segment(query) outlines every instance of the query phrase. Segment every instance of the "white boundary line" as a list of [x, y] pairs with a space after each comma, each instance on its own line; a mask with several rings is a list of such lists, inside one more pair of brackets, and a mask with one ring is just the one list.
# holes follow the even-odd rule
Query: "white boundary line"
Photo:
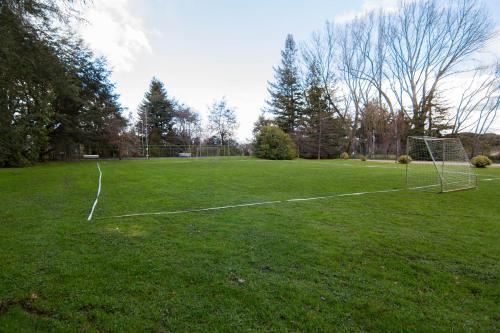
[[401, 188], [399, 189], [383, 190], [368, 192], [360, 192], [337, 194], [333, 195], [316, 197], [300, 198], [289, 199], [285, 200], [269, 201], [251, 203], [231, 205], [205, 208], [192, 209], [173, 211], [155, 212], [149, 213], [138, 213], [119, 215], [97, 218], [100, 219], [122, 218], [131, 217], [145, 216], [158, 215], [167, 215], [187, 213], [197, 212], [212, 211], [234, 208], [238, 208], [245, 207], [265, 205], [276, 204], [291, 202], [308, 201], [326, 199], [338, 197], [351, 196], [355, 196], [360, 195], [381, 193], [396, 192], [401, 191], [406, 189]]
[[379, 168], [388, 169], [403, 170], [404, 172], [404, 168], [402, 167], [390, 167], [374, 165], [368, 165], [363, 167], [368, 168]]
[[[296, 198], [284, 200], [269, 201], [240, 204], [203, 208], [172, 211], [155, 212], [147, 213], [137, 213], [118, 215], [103, 217], [99, 217], [98, 220], [105, 219], [148, 216], [159, 215], [168, 215], [190, 213], [197, 212], [214, 211], [235, 208], [247, 207], [294, 202], [309, 201], [325, 199], [329, 199], [337, 197], [356, 196], [370, 194], [397, 192], [408, 190], [416, 190], [431, 187], [440, 186], [435, 184], [434, 184], [430, 185], [408, 188], [402, 188], [386, 190], [382, 190], [363, 192], [344, 193], [325, 196], [301, 198]], [[500, 178], [495, 178], [491, 179], [482, 179], [479, 181], [485, 181], [500, 180]], [[90, 221], [92, 213], [88, 216]], [[94, 208], [97, 202], [97, 197], [94, 206]], [[98, 196], [100, 189], [99, 185]], [[100, 185], [100, 178], [99, 183]]]
[[102, 172], [100, 168], [98, 161], [97, 163], [97, 167], [99, 172], [98, 187], [98, 188], [95, 200], [93, 204], [89, 215], [87, 219], [87, 221], [91, 221], [95, 208], [97, 204], [101, 189], [101, 184]]
[[485, 174], [477, 173], [474, 175], [481, 177], [490, 177], [496, 179], [500, 178], [500, 174]]
[[198, 212], [227, 209], [230, 208], [235, 208], [253, 206], [271, 204], [277, 203], [281, 203], [284, 201], [267, 201], [265, 202], [261, 202], [242, 204], [214, 207], [195, 209], [191, 209], [175, 211], [156, 212], [150, 213], [137, 213], [120, 215], [104, 217], [97, 218], [100, 219], [120, 218], [131, 217], [143, 216], [154, 215], [166, 215]]

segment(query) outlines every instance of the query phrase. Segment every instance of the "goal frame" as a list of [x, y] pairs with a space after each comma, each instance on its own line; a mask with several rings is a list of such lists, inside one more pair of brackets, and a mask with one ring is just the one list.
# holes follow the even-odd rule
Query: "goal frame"
[[[407, 138], [406, 155], [411, 158], [406, 165], [406, 187], [412, 189], [427, 189], [435, 187], [439, 188], [439, 193], [458, 191], [477, 188], [477, 176], [472, 170], [472, 166], [465, 150], [459, 138], [442, 138], [423, 136], [410, 136]], [[410, 184], [410, 176], [414, 169], [419, 167], [423, 168], [432, 162], [436, 180], [433, 184], [429, 184], [412, 188]], [[417, 156], [412, 149], [411, 140], [418, 142], [420, 139], [425, 145], [427, 159], [423, 159], [421, 156]], [[460, 174], [464, 180], [450, 182], [448, 175], [450, 174], [456, 178], [460, 177], [452, 174]], [[447, 146], [453, 145], [455, 155], [451, 158], [447, 152]], [[453, 168], [460, 168], [459, 171], [453, 171]], [[442, 149], [440, 154], [437, 148]], [[431, 143], [436, 146], [431, 148]], [[450, 186], [455, 184], [457, 186]]]

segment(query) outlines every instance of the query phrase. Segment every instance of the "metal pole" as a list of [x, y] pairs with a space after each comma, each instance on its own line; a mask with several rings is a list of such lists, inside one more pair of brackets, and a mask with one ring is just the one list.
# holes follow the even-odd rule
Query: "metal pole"
[[372, 129], [372, 158], [374, 158], [375, 152], [375, 138], [374, 129]]
[[149, 159], [149, 152], [148, 135], [148, 115], [147, 117], [148, 111], [147, 106], [144, 107], [145, 119], [145, 124], [146, 122], [145, 130], [146, 138], [145, 136], [146, 142], [146, 158]]
[[[410, 137], [407, 137], [406, 149], [406, 153], [408, 160], [410, 155], [409, 148]], [[409, 185], [408, 179], [408, 175], [409, 159], [406, 164], [406, 186], [408, 189], [408, 183]], [[396, 158], [398, 158], [397, 156]]]
[[[141, 137], [141, 146], [143, 154], [144, 157], [145, 154], [145, 142], [144, 137]], [[144, 134], [145, 130], [145, 126], [144, 121], [141, 123], [142, 127], [142, 134]]]
[[441, 194], [443, 191], [443, 175], [439, 172], [437, 162], [435, 157], [431, 150], [426, 138], [425, 137], [421, 139], [425, 141], [424, 142], [428, 151], [429, 152], [431, 157], [437, 174], [438, 174], [441, 187]]
[[445, 178], [445, 143], [447, 141], [443, 140], [442, 149], [442, 167], [441, 165], [442, 181], [441, 190], [443, 193]]

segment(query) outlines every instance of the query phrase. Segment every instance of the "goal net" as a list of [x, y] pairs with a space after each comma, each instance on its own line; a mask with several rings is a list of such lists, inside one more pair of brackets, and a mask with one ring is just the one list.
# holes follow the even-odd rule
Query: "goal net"
[[427, 189], [445, 192], [472, 188], [476, 187], [476, 177], [472, 169], [467, 155], [459, 138], [409, 137], [408, 137], [407, 144], [407, 155], [411, 157], [411, 162], [407, 164], [406, 171], [406, 183], [409, 188], [418, 189]]

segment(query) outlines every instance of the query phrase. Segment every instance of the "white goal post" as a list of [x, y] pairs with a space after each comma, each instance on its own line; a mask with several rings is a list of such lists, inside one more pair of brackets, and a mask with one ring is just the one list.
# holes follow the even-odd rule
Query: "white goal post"
[[408, 188], [437, 190], [441, 192], [446, 192], [474, 188], [478, 185], [475, 173], [473, 171], [468, 157], [459, 138], [443, 138], [410, 136], [407, 140], [406, 154], [412, 159], [406, 166], [406, 183]]

